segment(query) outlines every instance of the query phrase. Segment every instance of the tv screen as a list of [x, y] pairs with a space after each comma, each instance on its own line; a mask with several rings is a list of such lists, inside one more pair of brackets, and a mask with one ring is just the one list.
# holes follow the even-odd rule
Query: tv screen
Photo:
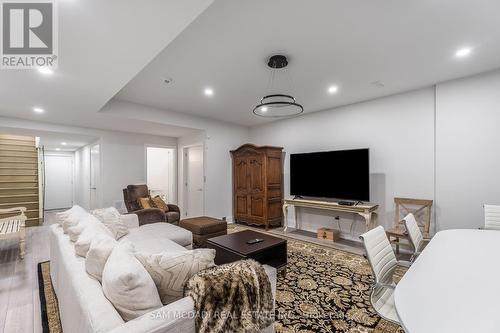
[[290, 154], [290, 191], [291, 195], [342, 199], [349, 200], [369, 201], [369, 149], [358, 149], [354, 150], [344, 150], [324, 152], [318, 152], [294, 154]]

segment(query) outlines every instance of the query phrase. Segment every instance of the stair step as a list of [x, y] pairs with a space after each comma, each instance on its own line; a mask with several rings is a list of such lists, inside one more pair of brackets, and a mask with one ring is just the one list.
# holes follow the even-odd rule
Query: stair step
[[38, 210], [39, 209], [39, 205], [38, 201], [32, 201], [30, 202], [20, 202], [4, 203], [0, 204], [0, 209], [12, 208], [17, 207], [25, 207], [28, 209]]
[[7, 134], [0, 134], [0, 139], [14, 140], [19, 141], [26, 141], [35, 143], [35, 137], [29, 136], [23, 136]]
[[20, 146], [36, 147], [35, 146], [35, 142], [33, 141], [15, 140], [10, 139], [6, 139], [0, 138], [0, 145]]
[[[0, 169], [9, 170], [38, 170], [37, 165], [33, 166], [0, 166]], [[2, 163], [1, 161], [0, 164]]]

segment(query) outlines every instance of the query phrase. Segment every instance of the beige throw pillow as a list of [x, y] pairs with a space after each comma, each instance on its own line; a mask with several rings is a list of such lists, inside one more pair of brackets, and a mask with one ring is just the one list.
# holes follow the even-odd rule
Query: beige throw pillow
[[102, 281], [102, 274], [106, 263], [112, 251], [117, 244], [117, 241], [108, 235], [103, 234], [97, 236], [92, 240], [88, 251], [86, 255], [85, 266], [87, 273], [95, 278], [100, 282]]
[[121, 220], [121, 215], [116, 208], [112, 207], [97, 209], [92, 211], [92, 214], [100, 220], [112, 233], [114, 238], [117, 240], [129, 233], [127, 226]]
[[165, 213], [169, 212], [169, 208], [168, 206], [163, 200], [160, 196], [156, 196], [151, 199], [153, 202], [155, 207], [160, 209]]
[[211, 249], [196, 249], [184, 252], [165, 252], [157, 254], [140, 253], [136, 253], [136, 257], [144, 266], [152, 278], [158, 290], [162, 304], [168, 304], [182, 298], [184, 287], [190, 278], [201, 270], [215, 266], [214, 262], [215, 254], [215, 250]]
[[139, 261], [135, 257], [133, 253], [133, 247], [131, 243], [127, 241], [122, 241], [115, 246], [105, 265], [102, 275], [102, 287], [105, 296], [113, 305], [125, 321], [134, 319], [162, 306], [156, 287], [151, 277]]
[[107, 235], [110, 237], [114, 238], [110, 230], [107, 228], [94, 217], [90, 215], [90, 218], [87, 225], [79, 236], [77, 241], [75, 243], [75, 253], [80, 256], [85, 257], [90, 247], [91, 242], [96, 236], [101, 235]]

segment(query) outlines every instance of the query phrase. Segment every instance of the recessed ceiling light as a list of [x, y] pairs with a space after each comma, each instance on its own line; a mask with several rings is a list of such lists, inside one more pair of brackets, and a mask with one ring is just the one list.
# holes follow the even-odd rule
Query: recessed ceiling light
[[52, 75], [54, 73], [52, 69], [45, 67], [39, 67], [38, 70], [41, 73], [47, 75]]
[[57, 148], [54, 150], [59, 151], [61, 150], [61, 148]]
[[204, 94], [207, 96], [211, 96], [215, 93], [214, 92], [211, 88], [207, 88], [204, 90]]
[[472, 50], [471, 48], [467, 47], [463, 48], [462, 48], [456, 51], [455, 56], [455, 57], [459, 58], [463, 58], [466, 57], [471, 54]]
[[65, 145], [64, 146], [68, 144], [65, 142], [61, 142], [61, 145]]
[[39, 113], [43, 113], [44, 111], [44, 109], [39, 107], [35, 107], [34, 106], [33, 111]]
[[268, 107], [264, 106], [265, 107], [261, 107], [261, 111], [263, 112], [267, 112], [268, 111]]
[[328, 89], [328, 93], [333, 94], [338, 92], [338, 87], [334, 85], [330, 86]]

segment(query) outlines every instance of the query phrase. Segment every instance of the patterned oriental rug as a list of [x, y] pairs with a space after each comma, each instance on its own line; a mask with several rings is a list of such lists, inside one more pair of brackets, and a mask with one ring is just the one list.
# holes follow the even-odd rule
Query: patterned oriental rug
[[[276, 307], [276, 319], [275, 328], [277, 333], [316, 333], [320, 332], [373, 333], [405, 333], [400, 327], [382, 319], [377, 315], [371, 306], [369, 301], [370, 287], [373, 281], [370, 268], [366, 259], [361, 256], [304, 241], [283, 237], [287, 239], [288, 245], [288, 261], [286, 276], [279, 274], [277, 284]], [[53, 290], [50, 278], [50, 262], [39, 263], [38, 272], [43, 332], [58, 333], [62, 332], [59, 316], [57, 298]], [[227, 228], [229, 233], [241, 231], [248, 228], [238, 225], [232, 225]]]
[[[403, 329], [379, 317], [370, 304], [370, 287], [373, 282], [372, 272], [367, 260], [362, 256], [307, 242], [283, 237], [287, 239], [288, 251], [288, 262], [285, 276], [279, 273], [277, 284], [276, 307], [276, 319], [275, 328], [278, 333], [314, 333], [318, 332], [377, 333], [404, 333]], [[240, 225], [233, 225], [227, 229], [229, 233], [237, 232], [248, 228]], [[399, 270], [398, 275], [402, 276], [403, 272]], [[272, 232], [272, 236], [280, 237]], [[262, 232], [266, 231], [253, 229]]]

